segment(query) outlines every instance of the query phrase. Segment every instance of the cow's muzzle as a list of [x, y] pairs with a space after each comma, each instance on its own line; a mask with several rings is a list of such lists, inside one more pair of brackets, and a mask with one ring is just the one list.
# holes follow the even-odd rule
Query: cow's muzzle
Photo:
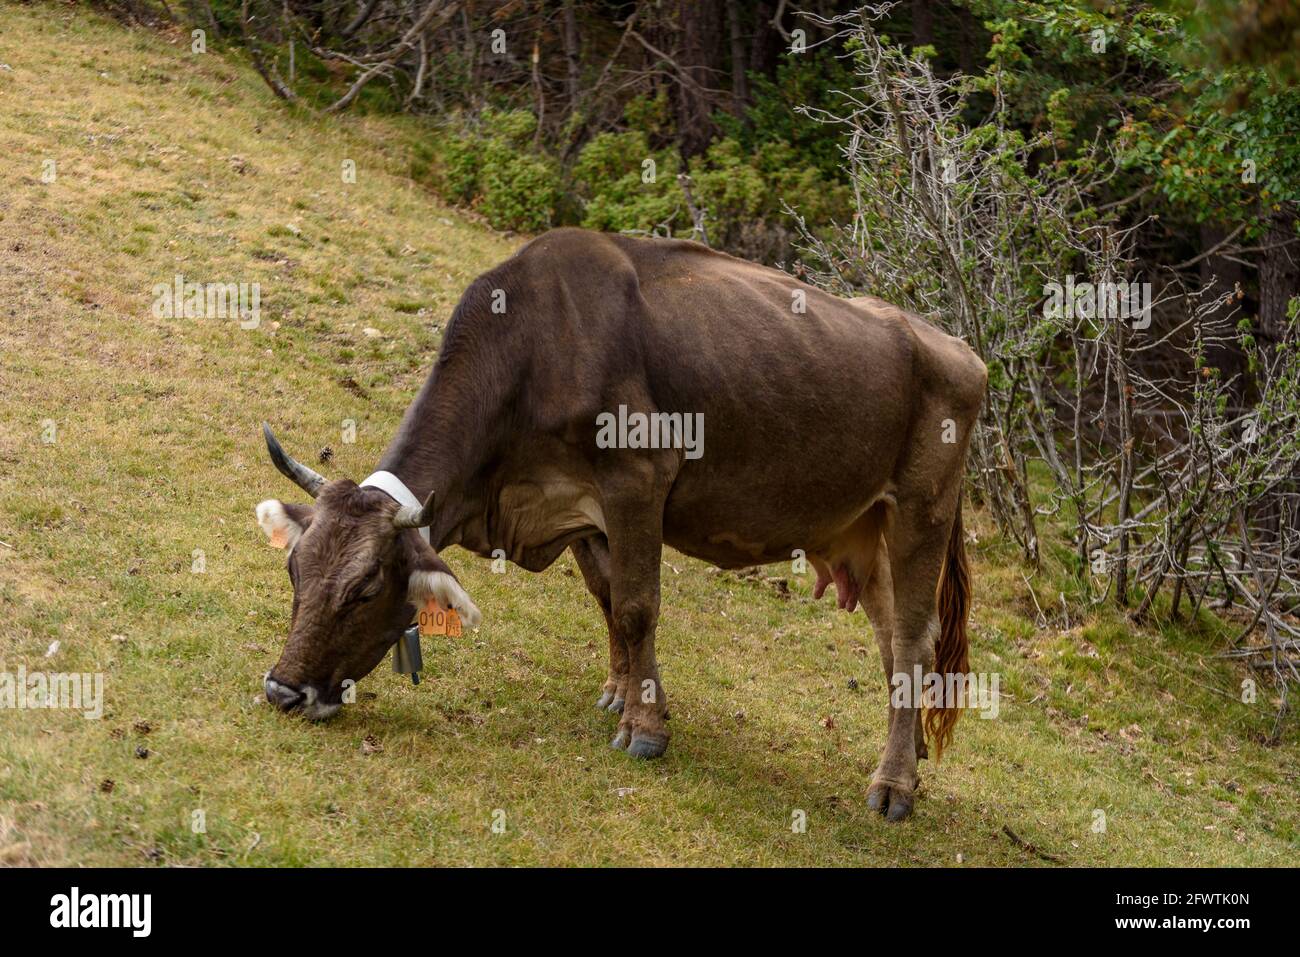
[[299, 713], [311, 720], [323, 720], [333, 716], [342, 706], [338, 703], [328, 703], [322, 700], [316, 688], [309, 684], [302, 687], [297, 687], [275, 679], [268, 673], [264, 680], [264, 690], [267, 701], [280, 711], [286, 713]]

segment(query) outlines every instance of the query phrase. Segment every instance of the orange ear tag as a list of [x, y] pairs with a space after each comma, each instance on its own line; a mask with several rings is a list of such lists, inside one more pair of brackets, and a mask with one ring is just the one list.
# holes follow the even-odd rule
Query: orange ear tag
[[445, 635], [453, 637], [459, 637], [463, 634], [460, 620], [455, 610], [443, 610], [432, 596], [426, 600], [424, 608], [419, 612], [418, 619], [419, 635], [424, 636]]
[[287, 545], [287, 536], [285, 530], [281, 528], [277, 528], [272, 531], [270, 538], [270, 545], [278, 549], [284, 549]]

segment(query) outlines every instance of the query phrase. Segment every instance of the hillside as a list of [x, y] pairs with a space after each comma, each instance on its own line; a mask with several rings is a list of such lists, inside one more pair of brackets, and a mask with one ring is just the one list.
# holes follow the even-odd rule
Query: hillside
[[[541, 576], [512, 567], [503, 574], [456, 548], [445, 554], [486, 617], [477, 633], [425, 645], [426, 678], [417, 689], [384, 665], [360, 685], [360, 701], [322, 727], [276, 715], [255, 699], [282, 643], [291, 596], [281, 554], [266, 548], [251, 509], [267, 496], [302, 497], [268, 463], [258, 424], [270, 420], [287, 448], [331, 477], [369, 473], [428, 369], [451, 310], [468, 281], [517, 247], [414, 185], [406, 174], [414, 125], [354, 117], [323, 119], [276, 102], [250, 67], [216, 53], [191, 55], [187, 38], [132, 31], [71, 6], [0, 7], [0, 494], [0, 667], [104, 673], [105, 715], [0, 710], [0, 864], [362, 864], [1155, 865], [1293, 864], [1300, 820], [1295, 727], [1280, 748], [1263, 747], [1277, 707], [1267, 688], [1253, 705], [1240, 702], [1241, 670], [1218, 659], [1223, 631], [1207, 618], [1193, 628], [1136, 629], [1116, 617], [1062, 617], [1050, 569], [1032, 580], [976, 509], [967, 509], [975, 587], [971, 667], [1003, 676], [998, 719], [963, 718], [942, 765], [926, 762], [914, 819], [891, 827], [865, 809], [865, 791], [885, 734], [886, 690], [867, 620], [811, 599], [812, 576], [772, 567], [792, 593], [666, 552], [658, 651], [672, 708], [673, 741], [664, 760], [640, 764], [606, 746], [615, 722], [592, 707], [606, 672], [604, 624], [568, 555]], [[261, 324], [155, 316], [155, 284], [188, 281], [261, 283]], [[794, 811], [806, 811], [807, 833], [791, 831]]]

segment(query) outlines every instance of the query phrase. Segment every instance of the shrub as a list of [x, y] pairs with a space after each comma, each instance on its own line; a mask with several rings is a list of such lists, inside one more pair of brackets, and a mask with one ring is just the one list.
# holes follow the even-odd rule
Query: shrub
[[[670, 231], [679, 227], [685, 207], [684, 198], [676, 178], [680, 167], [677, 158], [669, 152], [653, 153], [643, 132], [637, 131], [619, 133], [605, 133], [597, 136], [583, 148], [573, 169], [572, 186], [583, 208], [581, 224], [588, 228], [612, 231], [652, 231], [666, 223]], [[647, 181], [647, 160], [653, 162], [653, 177]]]
[[552, 226], [560, 197], [558, 165], [551, 158], [533, 150], [531, 139], [537, 122], [527, 110], [505, 111], [487, 109], [474, 121], [459, 118], [451, 123], [435, 144], [417, 146], [411, 172], [417, 178], [430, 181], [446, 199], [467, 204], [479, 210], [494, 228], [536, 232]]
[[697, 204], [707, 210], [706, 226], [711, 244], [740, 256], [765, 263], [790, 259], [796, 231], [790, 216], [785, 211], [786, 205], [798, 211], [810, 224], [823, 224], [844, 213], [848, 206], [848, 193], [845, 185], [826, 179], [817, 168], [804, 164], [796, 150], [787, 144], [776, 142], [765, 143], [752, 153], [737, 140], [730, 137], [716, 141], [703, 156], [690, 163]]

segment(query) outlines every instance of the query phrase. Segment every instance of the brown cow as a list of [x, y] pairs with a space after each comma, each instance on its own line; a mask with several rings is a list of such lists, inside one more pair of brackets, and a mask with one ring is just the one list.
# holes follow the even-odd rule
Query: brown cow
[[[288, 546], [294, 613], [284, 653], [266, 679], [267, 698], [282, 709], [324, 718], [338, 709], [344, 679], [359, 679], [376, 667], [429, 595], [475, 624], [479, 613], [438, 553], [453, 543], [488, 558], [496, 551], [530, 571], [542, 571], [569, 547], [609, 625], [610, 671], [597, 705], [622, 713], [612, 745], [646, 759], [663, 754], [669, 737], [654, 639], [659, 610], [662, 545], [726, 568], [787, 561], [802, 550], [818, 571], [817, 596], [834, 580], [842, 608], [863, 605], [874, 627], [887, 677], [967, 672], [966, 612], [970, 596], [959, 508], [966, 450], [986, 386], [986, 367], [966, 345], [883, 300], [842, 300], [775, 271], [689, 243], [561, 229], [544, 234], [471, 284], [454, 312], [435, 365], [370, 481], [328, 481], [287, 456], [266, 429], [275, 465], [316, 499], [312, 506], [264, 502], [257, 508], [260, 525]], [[891, 705], [888, 739], [868, 793], [868, 805], [898, 821], [910, 812], [926, 735], [941, 751], [959, 712], [951, 701], [923, 715], [918, 700]]]

